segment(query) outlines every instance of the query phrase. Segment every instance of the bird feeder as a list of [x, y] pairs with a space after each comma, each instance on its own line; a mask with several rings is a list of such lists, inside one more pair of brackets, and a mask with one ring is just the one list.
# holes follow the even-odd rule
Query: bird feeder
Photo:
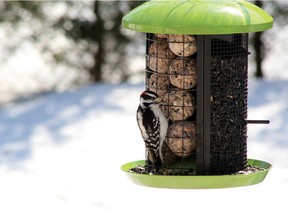
[[[169, 126], [165, 142], [164, 155], [166, 156], [161, 175], [136, 173], [132, 171], [137, 166], [145, 164], [145, 160], [127, 163], [121, 167], [135, 183], [148, 186], [174, 188], [211, 188], [241, 186], [255, 184], [263, 181], [272, 165], [266, 162], [247, 158], [247, 124], [254, 123], [269, 123], [269, 120], [247, 120], [248, 77], [247, 73], [248, 63], [248, 33], [267, 30], [273, 26], [273, 18], [264, 11], [256, 6], [243, 0], [230, 1], [220, 0], [152, 0], [139, 6], [123, 17], [122, 23], [123, 27], [132, 30], [146, 33], [146, 56], [145, 79], [146, 89], [156, 92], [161, 98], [163, 102], [162, 110], [169, 120]], [[254, 167], [255, 171], [251, 171]]]

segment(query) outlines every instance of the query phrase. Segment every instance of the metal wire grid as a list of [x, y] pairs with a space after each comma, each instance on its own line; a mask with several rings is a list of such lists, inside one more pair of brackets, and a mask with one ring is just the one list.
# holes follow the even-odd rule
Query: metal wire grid
[[[209, 136], [209, 148], [204, 149], [204, 154], [209, 155], [209, 174], [230, 174], [246, 168], [247, 164], [247, 122], [245, 121], [247, 117], [247, 80], [248, 34], [236, 34], [234, 35], [217, 35], [209, 36], [210, 51], [203, 54], [207, 55], [209, 60], [206, 62], [201, 59], [201, 64], [205, 65], [208, 61], [211, 64], [208, 71], [211, 81], [211, 86], [208, 86], [211, 92], [210, 101], [208, 105], [211, 113], [202, 113], [201, 115], [210, 115], [210, 123], [208, 133], [207, 130], [200, 136]], [[164, 174], [173, 174], [178, 173], [195, 174], [195, 157], [197, 157], [195, 150], [199, 143], [192, 144], [191, 141], [196, 142], [198, 135], [196, 131], [199, 130], [197, 123], [196, 107], [197, 97], [203, 97], [203, 91], [197, 93], [197, 88], [195, 80], [199, 78], [198, 76], [207, 71], [198, 71], [199, 67], [193, 72], [189, 71], [187, 62], [197, 63], [197, 52], [186, 56], [184, 50], [192, 46], [201, 47], [200, 44], [196, 44], [197, 36], [194, 36], [195, 41], [187, 41], [184, 35], [176, 41], [172, 35], [163, 35], [147, 34], [146, 43], [146, 89], [154, 91], [161, 97], [164, 103], [162, 107], [163, 111], [169, 120], [169, 127], [166, 142], [166, 161]], [[171, 44], [176, 46], [181, 53], [173, 53], [170, 48]], [[176, 62], [178, 67], [174, 68], [171, 65]], [[186, 84], [186, 80], [190, 80], [190, 86]], [[172, 82], [174, 77], [178, 83]], [[190, 98], [191, 102], [186, 102]], [[179, 132], [173, 134], [173, 131]], [[177, 74], [173, 73], [177, 70]], [[178, 129], [174, 124], [178, 125]]]
[[189, 40], [183, 35], [175, 40], [175, 35], [157, 35], [148, 33], [146, 39], [146, 88], [157, 93], [161, 98], [163, 102], [162, 109], [164, 113], [169, 120], [169, 126], [164, 149], [165, 153], [165, 163], [162, 170], [166, 174], [173, 174], [178, 173], [195, 174], [195, 167], [193, 167], [187, 162], [195, 158], [196, 140], [196, 81], [197, 77], [196, 70], [196, 49], [196, 42], [195, 38], [190, 37]]
[[248, 91], [247, 87], [248, 79], [247, 71], [248, 59], [248, 53], [247, 49], [248, 45], [248, 34], [238, 34], [234, 35], [220, 35], [211, 41], [211, 126], [211, 159], [210, 170], [212, 174], [230, 174], [246, 168], [247, 164], [247, 101]]

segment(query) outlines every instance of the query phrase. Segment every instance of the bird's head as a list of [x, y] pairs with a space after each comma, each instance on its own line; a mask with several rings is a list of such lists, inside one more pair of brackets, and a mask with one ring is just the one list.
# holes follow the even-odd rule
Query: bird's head
[[142, 93], [140, 96], [140, 105], [143, 106], [148, 106], [152, 104], [159, 104], [161, 100], [157, 93], [156, 93], [152, 91], [147, 90], [143, 92]]

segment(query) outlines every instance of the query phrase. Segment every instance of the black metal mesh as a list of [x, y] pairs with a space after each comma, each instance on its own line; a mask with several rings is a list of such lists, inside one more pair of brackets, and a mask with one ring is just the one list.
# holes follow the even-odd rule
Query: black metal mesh
[[[199, 174], [229, 174], [245, 169], [247, 165], [247, 129], [246, 125], [247, 111], [247, 60], [248, 34], [218, 35], [200, 36], [185, 35], [167, 35], [147, 34], [146, 43], [146, 88], [157, 93], [161, 98], [163, 102], [162, 110], [169, 120], [169, 127], [163, 150], [164, 164], [161, 170], [162, 174], [195, 174], [195, 157], [202, 158], [197, 165], [203, 167], [208, 170], [199, 172]], [[196, 85], [198, 80], [201, 80], [201, 87]], [[202, 149], [196, 156], [196, 148]], [[198, 48], [201, 55], [196, 56]], [[205, 129], [201, 128], [206, 126], [208, 121], [209, 126]], [[207, 78], [212, 80], [206, 82]], [[197, 100], [202, 103], [197, 104]]]
[[196, 121], [195, 117], [196, 109], [196, 80], [197, 76], [196, 71], [196, 41], [194, 37], [181, 35], [167, 35], [147, 34], [146, 45], [146, 88], [157, 93], [163, 101], [162, 109], [165, 115], [169, 120], [169, 126], [163, 150], [164, 164], [161, 171], [165, 174], [174, 174], [181, 173], [192, 174], [195, 165], [190, 163], [195, 157], [196, 141]]
[[211, 41], [211, 167], [210, 169], [212, 174], [225, 174], [234, 173], [247, 167], [247, 124], [245, 120], [247, 119], [247, 80], [247, 58], [248, 54], [247, 50], [248, 34], [238, 34], [236, 35], [221, 35]]

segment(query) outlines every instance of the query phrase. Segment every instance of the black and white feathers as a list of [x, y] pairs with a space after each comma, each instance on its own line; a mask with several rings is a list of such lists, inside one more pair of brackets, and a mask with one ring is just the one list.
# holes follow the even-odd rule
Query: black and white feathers
[[151, 91], [144, 91], [140, 96], [140, 102], [139, 106], [137, 110], [137, 121], [143, 140], [144, 140], [147, 154], [146, 157], [153, 165], [158, 166], [162, 164], [163, 160], [162, 151], [163, 143], [165, 139], [168, 127], [168, 123], [167, 119], [160, 108], [160, 100], [159, 96], [155, 93]]

